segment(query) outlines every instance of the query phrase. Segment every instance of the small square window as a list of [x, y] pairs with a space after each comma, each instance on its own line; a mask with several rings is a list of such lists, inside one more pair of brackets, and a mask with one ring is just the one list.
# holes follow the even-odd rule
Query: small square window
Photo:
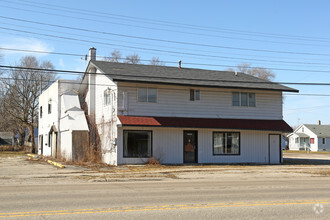
[[200, 100], [200, 90], [190, 89], [190, 101]]

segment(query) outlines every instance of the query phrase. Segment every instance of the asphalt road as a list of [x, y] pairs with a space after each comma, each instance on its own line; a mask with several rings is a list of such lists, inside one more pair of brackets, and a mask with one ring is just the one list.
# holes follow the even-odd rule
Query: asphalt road
[[202, 180], [183, 180], [123, 182], [75, 184], [0, 186], [0, 218], [17, 219], [139, 219], [330, 219], [330, 190], [329, 177], [300, 177], [288, 181], [282, 180], [268, 180], [248, 181], [244, 180], [236, 181], [222, 179]]

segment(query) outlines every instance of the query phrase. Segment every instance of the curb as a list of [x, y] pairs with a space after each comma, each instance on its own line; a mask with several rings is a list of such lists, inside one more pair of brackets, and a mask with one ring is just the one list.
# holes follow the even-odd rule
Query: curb
[[49, 160], [47, 160], [48, 163], [53, 165], [59, 168], [65, 168], [65, 166], [59, 163]]

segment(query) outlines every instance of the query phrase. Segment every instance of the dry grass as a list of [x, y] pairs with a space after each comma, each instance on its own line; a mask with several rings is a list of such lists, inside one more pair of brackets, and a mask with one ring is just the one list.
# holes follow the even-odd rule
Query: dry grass
[[25, 155], [25, 152], [23, 151], [0, 151], [0, 157], [3, 158], [11, 157], [16, 156], [20, 156]]

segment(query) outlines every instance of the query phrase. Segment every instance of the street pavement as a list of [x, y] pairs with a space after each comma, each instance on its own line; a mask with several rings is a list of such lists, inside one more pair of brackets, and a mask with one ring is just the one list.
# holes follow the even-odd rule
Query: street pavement
[[[159, 168], [145, 171], [137, 170], [138, 174], [147, 177], [134, 178], [123, 175], [128, 167], [113, 168], [103, 173], [99, 171], [95, 173], [80, 167], [68, 167], [64, 169], [58, 169], [48, 164], [30, 162], [23, 157], [0, 158], [0, 218], [7, 219], [278, 219], [330, 219], [330, 177], [329, 172], [330, 166], [324, 165], [237, 166], [186, 167], [178, 168]], [[164, 172], [164, 169], [172, 170], [173, 175], [151, 178], [150, 173]], [[119, 172], [115, 179], [111, 178], [112, 172]], [[97, 175], [97, 178], [83, 178], [89, 175]], [[100, 176], [104, 176], [103, 180], [112, 180], [110, 181], [98, 181]], [[317, 174], [319, 169], [322, 175]]]

